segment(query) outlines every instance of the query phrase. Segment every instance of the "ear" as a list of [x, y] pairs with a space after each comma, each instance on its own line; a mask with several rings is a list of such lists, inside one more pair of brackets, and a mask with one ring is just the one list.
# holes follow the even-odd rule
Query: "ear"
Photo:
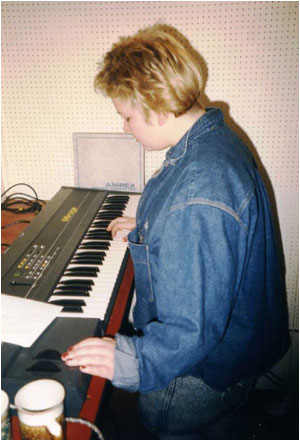
[[170, 114], [161, 112], [157, 115], [158, 119], [158, 125], [161, 126], [166, 122], [169, 116], [169, 115]]

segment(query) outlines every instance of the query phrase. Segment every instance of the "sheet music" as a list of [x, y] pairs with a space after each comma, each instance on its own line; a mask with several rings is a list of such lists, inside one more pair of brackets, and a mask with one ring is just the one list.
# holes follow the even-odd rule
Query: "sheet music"
[[16, 344], [25, 347], [30, 347], [53, 320], [61, 310], [61, 306], [54, 305], [43, 302], [2, 294], [1, 297], [1, 341], [4, 342]]

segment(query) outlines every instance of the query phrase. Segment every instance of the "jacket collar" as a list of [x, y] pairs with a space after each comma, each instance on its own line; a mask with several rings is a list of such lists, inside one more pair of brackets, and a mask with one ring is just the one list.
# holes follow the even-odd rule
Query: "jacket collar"
[[180, 140], [177, 144], [167, 151], [166, 156], [166, 162], [171, 165], [175, 165], [176, 161], [184, 156], [187, 150], [189, 141], [197, 136], [198, 137], [216, 128], [222, 124], [224, 120], [222, 111], [217, 108], [206, 108], [206, 113], [197, 120], [193, 125]]

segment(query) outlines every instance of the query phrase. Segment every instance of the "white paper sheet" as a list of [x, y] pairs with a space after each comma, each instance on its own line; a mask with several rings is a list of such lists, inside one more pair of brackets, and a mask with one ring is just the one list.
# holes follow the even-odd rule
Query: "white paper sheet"
[[26, 347], [30, 347], [57, 315], [63, 307], [38, 301], [2, 294], [1, 297], [1, 341], [15, 344]]

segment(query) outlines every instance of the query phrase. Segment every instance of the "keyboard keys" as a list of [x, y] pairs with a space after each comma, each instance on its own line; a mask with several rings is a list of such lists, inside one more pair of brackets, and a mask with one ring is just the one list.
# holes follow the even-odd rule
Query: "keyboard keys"
[[112, 219], [121, 216], [135, 217], [140, 195], [120, 195], [108, 195], [102, 206], [89, 227], [71, 259], [53, 293], [48, 301], [64, 307], [59, 316], [97, 318], [103, 319], [105, 315], [127, 248], [127, 243], [122, 241], [123, 237], [127, 235], [128, 231], [118, 232], [114, 240], [106, 229]]

